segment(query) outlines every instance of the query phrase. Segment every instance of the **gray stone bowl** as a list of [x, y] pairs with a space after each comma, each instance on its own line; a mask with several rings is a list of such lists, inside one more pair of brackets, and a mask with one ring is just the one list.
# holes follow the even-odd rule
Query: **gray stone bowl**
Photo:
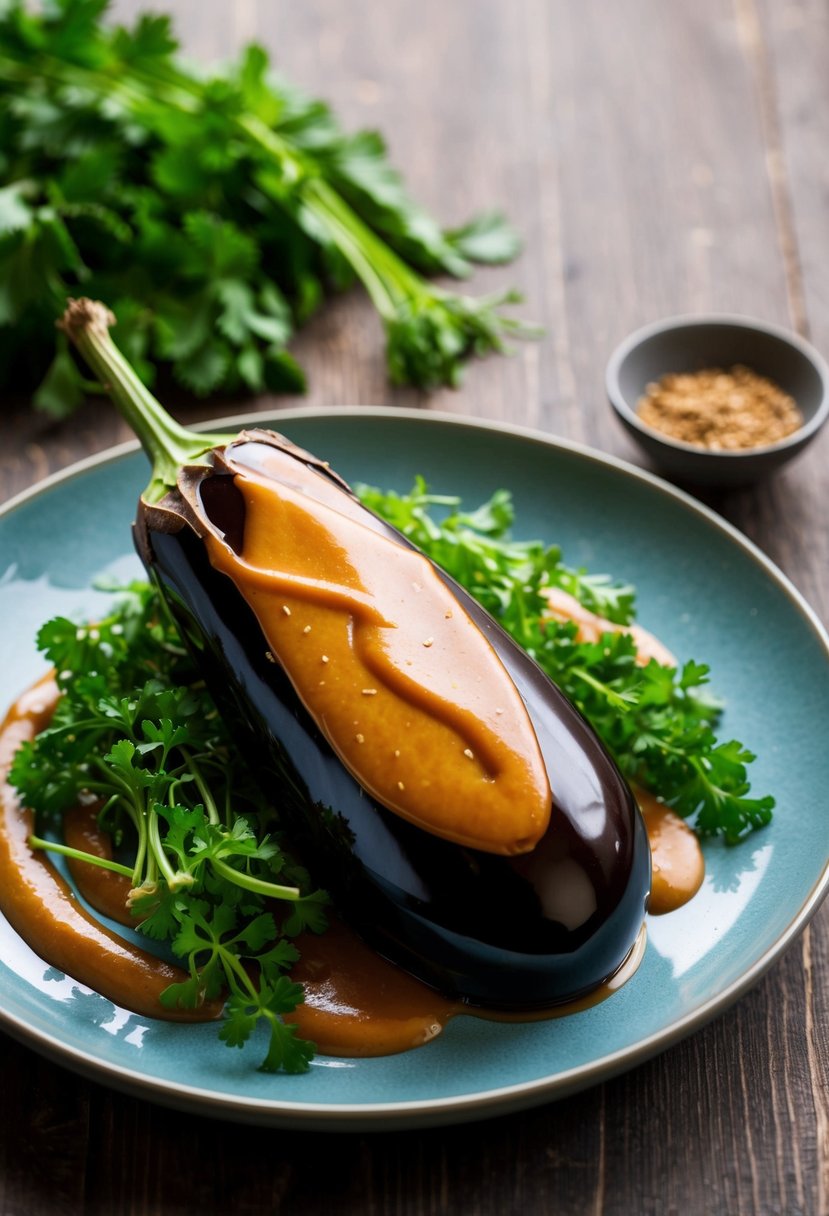
[[[606, 370], [606, 388], [611, 405], [629, 433], [658, 469], [675, 480], [702, 486], [743, 486], [760, 480], [800, 453], [817, 434], [829, 414], [829, 369], [821, 355], [802, 338], [781, 328], [745, 317], [726, 315], [673, 317], [642, 328], [625, 339], [612, 354]], [[712, 451], [662, 435], [639, 419], [635, 408], [651, 382], [659, 381], [666, 374], [691, 372], [712, 367], [728, 368], [739, 363], [774, 381], [794, 398], [805, 420], [801, 429], [772, 445], [737, 451]]]

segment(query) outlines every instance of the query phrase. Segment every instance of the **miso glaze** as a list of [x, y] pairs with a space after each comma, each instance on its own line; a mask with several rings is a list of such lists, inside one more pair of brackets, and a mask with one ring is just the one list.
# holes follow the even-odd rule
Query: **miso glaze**
[[652, 854], [652, 886], [648, 912], [657, 915], [671, 912], [686, 904], [696, 894], [703, 882], [705, 871], [704, 859], [697, 836], [683, 819], [648, 792], [637, 789], [636, 796], [643, 814]]
[[459, 845], [421, 830], [384, 805], [347, 770], [268, 644], [254, 612], [231, 580], [211, 565], [204, 536], [221, 536], [238, 555], [244, 548], [246, 504], [235, 477], [252, 474], [295, 489], [354, 518], [404, 551], [412, 547], [393, 529], [367, 511], [323, 464], [271, 432], [245, 432], [217, 455], [214, 469], [186, 469], [178, 490], [154, 507], [141, 506], [136, 528], [137, 548], [164, 592], [228, 724], [266, 787], [278, 791], [280, 810], [289, 833], [357, 932], [375, 949], [451, 999], [497, 1008], [541, 1008], [583, 996], [616, 972], [640, 932], [650, 880], [650, 858], [644, 826], [629, 789], [594, 732], [561, 693], [470, 596], [439, 570], [437, 575], [498, 654], [528, 712], [554, 795], [549, 826], [533, 850], [513, 858]]
[[212, 565], [230, 577], [256, 615], [269, 648], [345, 766], [375, 798], [420, 828], [457, 843], [497, 853], [525, 853], [537, 843], [550, 819], [551, 795], [545, 767], [527, 711], [497, 655], [423, 555], [398, 544], [308, 494], [266, 478], [242, 472], [234, 479], [246, 506], [242, 554], [211, 532], [204, 537]]

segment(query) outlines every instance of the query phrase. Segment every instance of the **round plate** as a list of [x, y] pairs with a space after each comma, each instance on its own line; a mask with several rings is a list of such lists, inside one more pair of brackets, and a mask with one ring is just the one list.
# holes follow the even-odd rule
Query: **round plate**
[[[281, 412], [273, 425], [326, 460], [347, 478], [405, 491], [421, 472], [435, 492], [460, 494], [471, 507], [502, 486], [514, 491], [518, 535], [560, 543], [565, 560], [637, 585], [639, 619], [680, 656], [710, 663], [715, 687], [728, 703], [721, 736], [738, 738], [759, 755], [750, 772], [756, 793], [773, 792], [778, 806], [772, 824], [735, 848], [706, 844], [707, 877], [701, 893], [681, 911], [649, 920], [646, 956], [635, 977], [608, 1001], [570, 1017], [518, 1026], [458, 1017], [429, 1046], [397, 1056], [362, 1061], [318, 1057], [307, 1075], [292, 1077], [257, 1073], [257, 1046], [231, 1052], [217, 1040], [215, 1026], [179, 1026], [129, 1014], [42, 963], [0, 919], [0, 1025], [36, 1049], [100, 1081], [165, 1103], [231, 1119], [331, 1130], [447, 1123], [499, 1113], [560, 1097], [631, 1067], [700, 1026], [751, 985], [810, 919], [829, 885], [825, 799], [829, 781], [829, 754], [822, 734], [829, 716], [829, 640], [809, 608], [785, 578], [746, 539], [704, 507], [657, 479], [611, 458], [534, 433], [432, 414], [366, 408]], [[34, 642], [38, 625], [55, 613], [95, 617], [106, 598], [91, 585], [103, 573], [124, 579], [140, 574], [129, 531], [137, 496], [148, 478], [146, 460], [130, 445], [76, 466], [11, 502], [0, 515], [0, 702], [7, 705], [44, 670]]]

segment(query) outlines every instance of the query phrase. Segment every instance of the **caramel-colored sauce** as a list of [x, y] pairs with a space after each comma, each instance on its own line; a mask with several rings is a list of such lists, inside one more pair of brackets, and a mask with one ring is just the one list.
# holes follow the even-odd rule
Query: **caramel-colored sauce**
[[290, 1016], [302, 1036], [314, 1041], [322, 1054], [352, 1057], [374, 1057], [399, 1053], [422, 1045], [439, 1035], [452, 1018], [464, 1014], [490, 1021], [518, 1023], [563, 1017], [591, 1007], [610, 997], [636, 971], [645, 950], [645, 928], [620, 969], [609, 980], [580, 999], [542, 1010], [508, 1012], [479, 1008], [443, 997], [377, 954], [341, 922], [334, 919], [323, 936], [304, 935], [296, 942], [302, 956], [291, 977], [304, 984], [305, 1002]]
[[324, 935], [303, 934], [296, 942], [301, 955], [291, 977], [304, 985], [305, 1000], [291, 1016], [300, 1035], [314, 1042], [321, 1054], [354, 1057], [369, 1057], [393, 1054], [421, 1046], [440, 1033], [449, 1019], [458, 1011], [457, 1006], [377, 954], [338, 919], [332, 919]]
[[[125, 876], [81, 860], [69, 858], [67, 863], [71, 876], [84, 899], [95, 909], [116, 922], [135, 928], [138, 922], [129, 909], [127, 901], [132, 885], [130, 879]], [[111, 835], [99, 826], [96, 806], [77, 806], [66, 812], [62, 821], [64, 842], [67, 846], [106, 860], [111, 860], [113, 855]]]
[[[306, 1000], [289, 1016], [301, 1036], [314, 1042], [320, 1054], [350, 1057], [374, 1057], [395, 1054], [421, 1046], [440, 1034], [451, 1018], [464, 1014], [495, 1021], [522, 1022], [565, 1016], [602, 1002], [628, 980], [640, 963], [645, 944], [644, 930], [621, 969], [605, 983], [579, 1000], [542, 1010], [514, 1012], [481, 1009], [447, 999], [376, 953], [335, 916], [323, 936], [307, 933], [296, 940], [301, 959], [292, 972], [292, 979], [303, 984]], [[131, 923], [123, 902], [129, 880], [80, 861], [74, 867], [80, 892], [91, 904], [112, 917]], [[108, 836], [98, 826], [94, 808], [86, 806], [70, 813], [66, 842], [96, 855], [108, 857], [112, 852]], [[122, 889], [120, 910], [116, 888], [105, 881], [111, 876]]]
[[240, 471], [234, 479], [246, 505], [242, 553], [210, 532], [205, 540], [212, 565], [231, 578], [256, 615], [270, 651], [287, 673], [298, 694], [348, 771], [382, 804], [423, 829], [448, 840], [488, 852], [510, 855], [530, 851], [547, 829], [551, 811], [551, 794], [544, 762], [525, 706], [496, 652], [422, 554], [399, 545], [353, 518], [288, 485]]
[[663, 666], [676, 667], [677, 661], [674, 655], [651, 633], [639, 625], [634, 623], [623, 626], [608, 620], [583, 607], [575, 597], [557, 588], [548, 588], [545, 594], [548, 604], [550, 617], [563, 622], [574, 622], [577, 626], [576, 640], [580, 642], [597, 642], [603, 633], [623, 632], [631, 636], [636, 646], [636, 663], [641, 666], [646, 666], [650, 660], [654, 659]]
[[[701, 887], [705, 871], [704, 860], [697, 836], [682, 818], [647, 791], [637, 788], [634, 792], [643, 815], [652, 856], [652, 881], [648, 909], [651, 914], [660, 915], [677, 909], [689, 901]], [[637, 625], [619, 626], [586, 609], [573, 596], [557, 589], [550, 589], [547, 594], [551, 617], [563, 621], [573, 621], [578, 627], [577, 640], [591, 642], [598, 640], [604, 632], [628, 632], [637, 646], [636, 662], [643, 667], [652, 659], [665, 666], [675, 667], [677, 661], [670, 651], [648, 631]]]
[[673, 911], [684, 905], [696, 894], [703, 882], [705, 871], [704, 857], [697, 836], [682, 818], [647, 791], [636, 789], [635, 794], [644, 819], [652, 856], [652, 883], [648, 911], [655, 916]]
[[220, 1015], [221, 1007], [216, 1004], [194, 1011], [163, 1008], [159, 1002], [160, 993], [171, 983], [186, 980], [185, 973], [111, 933], [83, 908], [73, 891], [39, 850], [33, 850], [28, 842], [33, 830], [33, 812], [21, 806], [16, 792], [6, 779], [15, 751], [48, 725], [59, 694], [51, 675], [29, 689], [9, 711], [0, 729], [0, 909], [16, 932], [45, 961], [118, 1004], [137, 1013], [177, 1021], [203, 1020]]
[[[336, 918], [323, 936], [304, 934], [298, 942], [302, 956], [292, 976], [304, 985], [305, 1001], [291, 1017], [301, 1035], [315, 1042], [322, 1055], [366, 1057], [394, 1054], [425, 1044], [440, 1033], [451, 1018], [463, 1014], [499, 1021], [521, 1022], [565, 1016], [603, 1001], [627, 981], [639, 965], [645, 948], [644, 929], [621, 968], [606, 983], [579, 1000], [543, 1010], [509, 1013], [481, 1009], [447, 999], [378, 955]], [[0, 789], [0, 908], [20, 934], [45, 960], [128, 1009], [151, 1016], [187, 1021], [205, 1020], [219, 1016], [217, 1004], [197, 1011], [166, 1011], [158, 1002], [158, 993], [182, 974], [162, 961], [111, 934], [88, 915], [48, 861], [26, 843], [33, 826], [31, 813], [21, 809], [14, 791], [5, 781]], [[653, 883], [649, 912], [658, 915], [682, 906], [698, 890], [704, 875], [704, 862], [696, 836], [677, 815], [644, 790], [636, 790], [653, 856]], [[0, 774], [5, 776], [16, 748], [48, 725], [58, 696], [54, 682], [48, 677], [23, 695], [0, 726]], [[70, 869], [83, 897], [107, 917], [134, 924], [126, 908], [129, 879], [86, 863], [73, 861]], [[98, 826], [94, 805], [70, 811], [64, 822], [65, 843], [94, 855], [111, 857], [110, 838]], [[307, 609], [307, 601], [296, 596], [297, 611]]]

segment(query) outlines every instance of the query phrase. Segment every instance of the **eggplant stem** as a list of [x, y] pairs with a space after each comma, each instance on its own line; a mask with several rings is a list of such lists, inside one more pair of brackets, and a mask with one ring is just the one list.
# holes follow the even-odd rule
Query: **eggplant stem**
[[149, 503], [158, 502], [170, 490], [175, 488], [180, 469], [187, 465], [211, 463], [210, 455], [213, 448], [226, 444], [234, 437], [229, 434], [204, 434], [186, 429], [176, 422], [141, 381], [113, 341], [109, 331], [117, 319], [102, 303], [83, 298], [69, 300], [66, 310], [58, 325], [69, 337], [111, 397], [122, 416], [137, 436], [152, 465], [152, 477], [143, 497]]

